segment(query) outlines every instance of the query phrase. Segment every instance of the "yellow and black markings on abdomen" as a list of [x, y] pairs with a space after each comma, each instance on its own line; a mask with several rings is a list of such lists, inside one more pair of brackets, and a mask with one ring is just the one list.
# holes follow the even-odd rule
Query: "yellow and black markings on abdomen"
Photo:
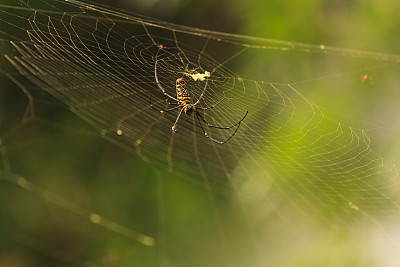
[[184, 79], [180, 78], [182, 79], [177, 79], [176, 83], [176, 87], [178, 98], [182, 105], [186, 106], [187, 104], [191, 104], [191, 98], [189, 93], [185, 86], [185, 82]]

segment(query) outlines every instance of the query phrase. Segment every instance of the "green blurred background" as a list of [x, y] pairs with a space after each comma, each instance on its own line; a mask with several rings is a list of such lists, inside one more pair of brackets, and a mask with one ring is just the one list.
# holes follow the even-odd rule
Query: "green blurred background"
[[[26, 106], [26, 96], [6, 77], [2, 75], [0, 93], [0, 138], [8, 141], [2, 144], [1, 162], [3, 178], [0, 189], [0, 266], [396, 266], [399, 262], [391, 248], [372, 233], [364, 245], [359, 233], [351, 233], [334, 226], [309, 225], [295, 229], [287, 229], [275, 219], [269, 219], [267, 209], [244, 206], [252, 215], [245, 219], [236, 204], [219, 195], [213, 195], [216, 208], [210, 205], [209, 194], [199, 187], [166, 173], [158, 176], [140, 158], [104, 140], [89, 127], [54, 98], [32, 87], [37, 115], [32, 122], [21, 122]], [[387, 0], [299, 1], [270, 0], [266, 1], [188, 1], [172, 0], [126, 1], [98, 1], [106, 5], [166, 21], [198, 28], [289, 41], [326, 45], [396, 54], [398, 50], [400, 18], [397, 13], [400, 8], [400, 2]], [[366, 130], [373, 143], [372, 148], [393, 163], [400, 163], [398, 152], [400, 123], [399, 116], [398, 63], [368, 60], [333, 55], [326, 60], [320, 60], [318, 55], [304, 57], [305, 53], [267, 51], [270, 61], [261, 63], [255, 61], [237, 65], [237, 71], [245, 73], [252, 78], [281, 83], [298, 82], [297, 89], [320, 107], [330, 113], [335, 120]], [[85, 214], [97, 213], [114, 222], [155, 238], [157, 245], [148, 247], [131, 238], [131, 232], [121, 231], [118, 227], [93, 224]], [[7, 171], [23, 176], [36, 187], [24, 189], [8, 180]], [[279, 216], [301, 226], [306, 219], [297, 217], [290, 211], [281, 210]], [[225, 220], [230, 225], [219, 225], [214, 210]], [[360, 81], [365, 74], [372, 78], [372, 83]], [[1, 66], [3, 74], [11, 70]], [[217, 238], [217, 231], [227, 238]], [[6, 4], [17, 4], [7, 0]], [[48, 191], [55, 195], [48, 197]]]

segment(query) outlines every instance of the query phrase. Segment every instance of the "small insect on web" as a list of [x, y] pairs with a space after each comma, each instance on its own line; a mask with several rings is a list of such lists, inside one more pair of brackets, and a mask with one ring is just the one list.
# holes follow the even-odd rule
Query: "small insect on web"
[[372, 81], [370, 77], [366, 74], [362, 77], [361, 82], [363, 82], [368, 81], [366, 82], [372, 83]]
[[[167, 101], [171, 99], [177, 102], [173, 103], [169, 103], [169, 105], [177, 105], [174, 107], [169, 109], [163, 110], [157, 110], [161, 113], [169, 112], [175, 110], [180, 109], [179, 113], [173, 126], [172, 125], [172, 130], [176, 133], [176, 126], [180, 117], [183, 112], [189, 116], [193, 111], [203, 132], [205, 136], [210, 139], [214, 142], [218, 144], [224, 144], [230, 140], [234, 136], [238, 130], [242, 121], [244, 120], [248, 113], [246, 110], [246, 113], [239, 121], [234, 124], [230, 126], [219, 126], [213, 125], [207, 122], [203, 116], [196, 110], [196, 107], [200, 102], [207, 88], [208, 82], [207, 77], [205, 80], [205, 85], [203, 90], [196, 102], [192, 104], [192, 100], [188, 90], [186, 89], [185, 82], [184, 78], [178, 78], [176, 81], [176, 90], [177, 96], [176, 98], [168, 94], [165, 90], [161, 85], [158, 79], [157, 70], [157, 65], [158, 61], [156, 59], [155, 66], [155, 79], [158, 86]], [[220, 141], [215, 139], [208, 135], [208, 134], [204, 128], [202, 123], [204, 123], [209, 127], [220, 129], [230, 129], [236, 126], [235, 131], [224, 141]], [[208, 107], [204, 108], [197, 108], [204, 111], [213, 108], [220, 103], [226, 99], [224, 98], [218, 102]], [[153, 107], [151, 103], [151, 107]]]

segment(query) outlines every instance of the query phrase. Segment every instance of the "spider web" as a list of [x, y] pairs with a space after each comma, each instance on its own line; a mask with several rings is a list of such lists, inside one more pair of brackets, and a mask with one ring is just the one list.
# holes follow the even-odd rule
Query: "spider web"
[[[311, 60], [318, 58], [338, 58], [355, 62], [362, 61], [370, 66], [379, 62], [395, 65], [399, 62], [400, 56], [316, 45], [262, 39], [214, 32], [171, 24], [136, 15], [130, 15], [78, 1], [51, 1], [45, 9], [35, 8], [34, 3], [21, 7], [1, 6], [2, 38], [6, 61], [18, 72], [10, 72], [7, 77], [20, 87], [29, 100], [24, 119], [40, 121], [36, 111], [41, 90], [56, 98], [96, 130], [82, 133], [96, 135], [137, 155], [151, 169], [157, 183], [157, 232], [150, 235], [144, 234], [106, 218], [67, 199], [43, 189], [27, 178], [16, 174], [7, 162], [7, 147], [15, 138], [14, 129], [1, 136], [5, 179], [79, 216], [87, 218], [93, 223], [149, 246], [156, 245], [159, 254], [173, 262], [182, 262], [182, 255], [173, 254], [173, 249], [182, 249], [168, 231], [168, 212], [164, 205], [165, 181], [177, 177], [202, 190], [209, 205], [212, 232], [216, 234], [217, 245], [210, 245], [210, 249], [221, 248], [220, 262], [232, 264], [236, 262], [234, 250], [244, 249], [229, 242], [242, 235], [230, 233], [243, 228], [225, 228], [232, 217], [236, 219], [238, 209], [244, 216], [247, 242], [258, 248], [248, 255], [257, 255], [255, 262], [265, 260], [259, 253], [262, 249], [256, 236], [262, 231], [259, 225], [269, 220], [280, 224], [302, 238], [302, 228], [291, 220], [296, 220], [307, 225], [316, 221], [342, 228], [357, 229], [374, 225], [382, 229], [386, 217], [399, 215], [399, 179], [396, 167], [372, 150], [370, 139], [365, 132], [335, 119], [335, 115], [323, 110], [301, 92], [321, 80], [330, 82], [335, 78], [356, 73], [359, 69], [323, 75], [319, 78], [299, 79], [285, 72], [275, 76], [273, 81], [267, 81], [265, 71], [272, 73], [275, 66], [284, 69], [284, 65], [272, 65], [265, 61], [269, 53], [302, 55]], [[169, 107], [156, 83], [155, 70], [156, 60], [158, 80], [171, 97], [176, 95], [175, 80], [183, 77], [194, 102], [201, 96], [206, 80], [196, 78], [209, 73], [205, 93], [197, 107], [208, 107], [217, 104], [214, 108], [200, 113], [210, 124], [224, 127], [235, 124], [248, 112], [237, 133], [224, 145], [216, 144], [205, 137], [195, 116], [182, 114], [175, 133], [170, 130], [180, 110], [163, 113], [158, 112]], [[236, 128], [227, 130], [207, 128], [209, 135], [218, 140], [226, 140]], [[228, 218], [222, 208], [227, 197], [236, 203], [234, 211]], [[71, 134], [83, 134], [76, 130], [64, 130]], [[34, 85], [39, 89], [33, 91], [25, 89]], [[178, 240], [184, 243], [189, 241], [180, 236]], [[202, 266], [202, 260], [192, 261]], [[249, 67], [240, 67], [249, 61]], [[306, 74], [299, 70], [300, 77]]]

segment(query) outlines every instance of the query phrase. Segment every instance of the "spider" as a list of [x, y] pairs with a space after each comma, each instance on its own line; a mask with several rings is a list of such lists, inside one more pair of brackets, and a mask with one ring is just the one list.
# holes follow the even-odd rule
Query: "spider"
[[[171, 131], [176, 132], [176, 126], [180, 117], [183, 112], [187, 115], [194, 113], [203, 132], [205, 137], [209, 138], [209, 139], [218, 144], [224, 144], [230, 140], [235, 134], [238, 130], [242, 121], [244, 120], [248, 113], [248, 110], [246, 113], [239, 121], [234, 124], [230, 126], [216, 126], [211, 124], [207, 122], [203, 116], [197, 111], [199, 109], [204, 111], [213, 108], [220, 103], [226, 99], [223, 99], [213, 105], [209, 107], [196, 109], [202, 98], [207, 88], [208, 80], [206, 78], [205, 86], [201, 94], [195, 103], [192, 103], [192, 99], [188, 91], [185, 86], [185, 80], [182, 78], [178, 78], [176, 81], [176, 91], [177, 95], [176, 98], [168, 94], [165, 90], [161, 85], [158, 79], [157, 70], [157, 65], [158, 61], [156, 59], [155, 66], [155, 79], [157, 84], [159, 88], [162, 92], [165, 98], [169, 105], [177, 105], [174, 107], [169, 109], [161, 110], [157, 110], [161, 113], [166, 113], [178, 109], [180, 109], [179, 113], [173, 126]], [[208, 135], [202, 124], [203, 121], [208, 127], [219, 129], [230, 129], [237, 126], [234, 132], [224, 141], [220, 141], [215, 139]], [[176, 103], [168, 103], [172, 99]], [[154, 107], [150, 104], [154, 109]]]

